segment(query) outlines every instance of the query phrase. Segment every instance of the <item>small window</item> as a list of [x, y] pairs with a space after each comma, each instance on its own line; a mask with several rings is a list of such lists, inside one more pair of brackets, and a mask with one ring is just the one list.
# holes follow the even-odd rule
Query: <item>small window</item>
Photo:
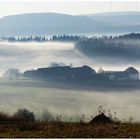
[[115, 75], [109, 75], [109, 80], [115, 80]]

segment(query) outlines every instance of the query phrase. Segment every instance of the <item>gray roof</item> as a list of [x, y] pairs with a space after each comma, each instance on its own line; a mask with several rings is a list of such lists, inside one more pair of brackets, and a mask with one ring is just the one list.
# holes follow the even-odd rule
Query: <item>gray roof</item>
[[140, 73], [133, 67], [128, 67], [125, 71], [125, 72], [132, 73]]
[[134, 67], [128, 67], [126, 70], [122, 71], [104, 71], [101, 73], [108, 74], [125, 74], [125, 73], [129, 74], [132, 73], [130, 74], [139, 73]]

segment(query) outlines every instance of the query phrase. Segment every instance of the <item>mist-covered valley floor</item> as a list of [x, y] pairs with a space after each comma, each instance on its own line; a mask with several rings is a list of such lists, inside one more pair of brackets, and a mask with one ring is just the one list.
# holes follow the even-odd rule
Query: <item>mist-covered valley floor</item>
[[[40, 119], [41, 113], [45, 111], [49, 112], [53, 116], [57, 116], [55, 115], [61, 114], [64, 120], [68, 120], [72, 117], [74, 122], [78, 116], [85, 115], [85, 121], [88, 121], [92, 118], [90, 117], [98, 114], [98, 108], [101, 104], [107, 112], [111, 111], [113, 115], [117, 111], [117, 117], [121, 120], [129, 120], [130, 117], [134, 117], [134, 121], [140, 121], [139, 115], [140, 111], [139, 109], [140, 103], [140, 90], [113, 90], [101, 90], [89, 89], [91, 90], [80, 88], [76, 89], [71, 86], [71, 89], [63, 88], [58, 88], [50, 87], [44, 84], [44, 86], [34, 86], [35, 81], [31, 81], [29, 85], [27, 81], [18, 81], [14, 83], [14, 81], [8, 81], [0, 80], [0, 110], [11, 114], [19, 108], [26, 108], [34, 112]], [[59, 63], [63, 63], [66, 65], [80, 66], [84, 65], [88, 65], [97, 70], [101, 66], [107, 70], [125, 70], [129, 66], [133, 66], [139, 70], [139, 66], [137, 62], [136, 63], [132, 63], [125, 61], [119, 60], [114, 64], [115, 60], [105, 61], [95, 59], [91, 59], [86, 56], [74, 48], [74, 44], [72, 43], [53, 42], [39, 43], [32, 42], [28, 43], [20, 43], [4, 42], [0, 42], [0, 71], [1, 77], [7, 69], [14, 68], [19, 68], [21, 72], [32, 69], [36, 69], [40, 67], [46, 67], [50, 66], [54, 62]]]
[[[54, 118], [58, 115], [62, 115], [62, 120], [67, 121], [79, 121], [79, 119], [83, 114], [85, 117], [85, 121], [88, 122], [90, 121], [92, 116], [96, 116], [98, 113], [98, 107], [102, 105], [105, 110], [107, 115], [111, 113], [113, 117], [117, 117], [120, 121], [129, 121], [130, 117], [133, 117], [133, 121], [138, 122], [140, 121], [139, 117], [140, 95], [140, 90], [134, 90], [136, 89], [130, 90], [107, 90], [101, 89], [103, 90], [92, 89], [88, 90], [87, 88], [71, 88], [60, 88], [56, 86], [49, 86], [49, 83], [43, 86], [37, 86], [38, 81], [30, 81], [26, 82], [21, 80], [19, 81], [15, 81], [5, 82], [1, 81], [0, 84], [0, 111], [7, 113], [13, 114], [18, 109], [22, 108], [26, 108], [32, 111], [37, 115], [37, 119], [41, 119], [44, 112], [48, 112], [50, 116]], [[27, 86], [28, 82], [30, 84]]]

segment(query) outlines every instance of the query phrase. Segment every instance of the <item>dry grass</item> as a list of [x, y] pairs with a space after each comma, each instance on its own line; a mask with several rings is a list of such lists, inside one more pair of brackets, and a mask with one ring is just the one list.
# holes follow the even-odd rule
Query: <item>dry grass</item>
[[20, 123], [10, 124], [0, 125], [0, 137], [11, 138], [56, 138], [140, 138], [140, 124], [121, 123], [103, 124], [98, 124], [78, 123], [74, 123], [54, 122], [33, 122], [31, 123]]
[[49, 121], [40, 122], [35, 120], [35, 117], [33, 113], [26, 109], [20, 109], [12, 115], [11, 116], [2, 112], [0, 112], [0, 137], [3, 138], [140, 138], [140, 123], [132, 123], [130, 120], [130, 123], [122, 123], [117, 120], [119, 119], [115, 119], [111, 117], [108, 118], [112, 120], [110, 121], [105, 123], [104, 119], [107, 119], [103, 114], [102, 108], [100, 112], [99, 110], [99, 115], [97, 115], [93, 120], [95, 121], [90, 121], [93, 123], [84, 123], [84, 118], [78, 122], [62, 122], [61, 120], [61, 116], [57, 116], [55, 120]]

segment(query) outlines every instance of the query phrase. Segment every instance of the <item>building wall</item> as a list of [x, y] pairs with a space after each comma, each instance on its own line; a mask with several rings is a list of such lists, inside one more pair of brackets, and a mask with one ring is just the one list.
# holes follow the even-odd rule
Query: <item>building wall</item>
[[129, 74], [129, 79], [132, 80], [138, 80], [139, 78], [139, 74], [137, 73], [135, 74]]
[[109, 75], [109, 80], [115, 80], [115, 75]]

